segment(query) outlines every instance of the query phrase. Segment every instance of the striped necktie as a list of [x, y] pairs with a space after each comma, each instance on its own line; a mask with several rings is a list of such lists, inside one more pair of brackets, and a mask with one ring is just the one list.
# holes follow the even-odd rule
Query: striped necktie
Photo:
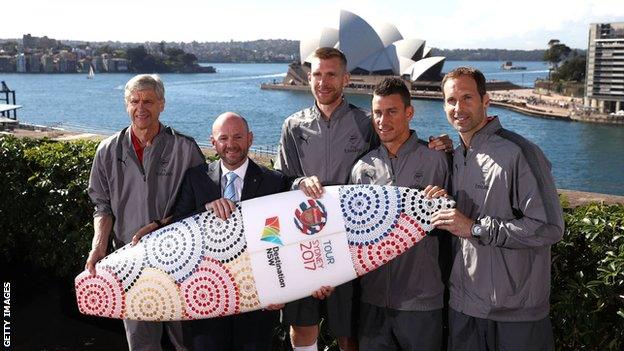
[[236, 173], [232, 172], [228, 172], [225, 177], [226, 177], [226, 184], [223, 197], [230, 200], [234, 202], [238, 201], [235, 185], [234, 183], [237, 178], [237, 177]]

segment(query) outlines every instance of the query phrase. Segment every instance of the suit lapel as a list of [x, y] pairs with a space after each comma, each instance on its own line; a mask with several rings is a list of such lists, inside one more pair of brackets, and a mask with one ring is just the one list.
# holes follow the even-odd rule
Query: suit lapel
[[210, 178], [213, 182], [215, 184], [220, 188], [221, 186], [220, 181], [221, 183], [221, 172], [220, 161], [219, 160], [213, 162], [209, 164], [207, 173]]
[[262, 171], [258, 165], [253, 161], [249, 159], [248, 167], [245, 175], [241, 197], [241, 200], [245, 200], [256, 197], [256, 193], [257, 193], [260, 186], [261, 180]]

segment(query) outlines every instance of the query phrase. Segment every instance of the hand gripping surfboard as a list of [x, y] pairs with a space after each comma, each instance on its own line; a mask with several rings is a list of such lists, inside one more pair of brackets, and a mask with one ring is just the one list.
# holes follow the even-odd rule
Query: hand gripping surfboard
[[376, 269], [415, 245], [432, 229], [430, 218], [439, 209], [454, 207], [454, 201], [445, 198], [426, 199], [421, 191], [403, 187], [363, 185], [327, 186], [323, 197], [317, 200], [308, 198], [300, 191], [292, 191], [243, 201], [237, 204], [237, 209], [228, 220], [222, 221], [209, 212], [192, 216], [151, 233], [134, 246], [127, 245], [109, 255], [96, 265], [97, 274], [92, 277], [86, 270], [75, 278], [75, 288], [79, 310], [85, 314], [113, 318], [156, 321], [189, 320], [236, 314], [263, 308], [271, 304], [285, 303], [309, 296], [315, 290], [325, 285], [336, 286]]

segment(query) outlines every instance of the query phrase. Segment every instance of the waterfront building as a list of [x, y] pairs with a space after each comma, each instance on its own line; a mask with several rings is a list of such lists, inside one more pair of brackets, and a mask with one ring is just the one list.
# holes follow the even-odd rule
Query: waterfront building
[[105, 53], [101, 55], [102, 59], [102, 66], [104, 71], [107, 72], [115, 72], [115, 65], [114, 61], [111, 58], [110, 59], [108, 54]]
[[103, 71], [103, 59], [101, 56], [97, 56], [92, 59], [91, 63], [96, 73]]
[[116, 72], [128, 72], [129, 63], [127, 59], [115, 58], [113, 59], [112, 59], [114, 67]]
[[15, 62], [13, 57], [8, 55], [0, 55], [0, 72], [15, 72]]
[[593, 107], [597, 109], [602, 113], [607, 113], [616, 112], [624, 109], [624, 22], [616, 23], [595, 23], [590, 25], [589, 32], [589, 40], [587, 56], [587, 65], [585, 95], [585, 105]]
[[92, 64], [90, 63], [93, 62], [89, 59], [85, 58], [80, 60], [79, 59], [78, 64], [79, 70], [82, 72], [89, 72], [90, 68]]
[[21, 53], [17, 55], [16, 62], [16, 72], [20, 73], [24, 73], [27, 72], [26, 65], [27, 67], [27, 62], [26, 57], [24, 53]]
[[55, 71], [54, 60], [53, 56], [49, 54], [45, 54], [41, 56], [41, 61], [42, 71], [45, 73], [52, 73]]
[[41, 72], [41, 61], [42, 55], [38, 53], [32, 53], [28, 58], [28, 72], [37, 73]]

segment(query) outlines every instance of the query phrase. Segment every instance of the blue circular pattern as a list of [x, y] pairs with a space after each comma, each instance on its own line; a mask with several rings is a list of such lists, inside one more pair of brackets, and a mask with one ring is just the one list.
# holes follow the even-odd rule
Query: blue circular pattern
[[201, 234], [203, 238], [205, 255], [212, 258], [216, 259], [222, 263], [228, 263], [239, 257], [246, 248], [246, 241], [243, 232], [243, 222], [240, 205], [236, 204], [236, 209], [227, 220], [224, 221], [217, 217], [211, 212], [206, 212], [194, 217], [201, 230]]
[[199, 265], [204, 254], [203, 241], [195, 222], [191, 217], [180, 222], [175, 223], [157, 231], [150, 235], [145, 241], [147, 262], [149, 266], [160, 269], [168, 273], [179, 283], [183, 281], [192, 274], [193, 270]]
[[135, 246], [125, 245], [98, 263], [98, 270], [99, 266], [109, 268], [121, 281], [125, 293], [132, 287], [139, 277], [145, 265], [145, 248], [141, 241], [139, 244]]
[[393, 229], [397, 222], [401, 212], [401, 207], [400, 194], [397, 188], [391, 187], [368, 185], [359, 185], [355, 186], [345, 186], [340, 189], [340, 204], [347, 232], [347, 238], [350, 245], [368, 245], [376, 243], [385, 236]]

